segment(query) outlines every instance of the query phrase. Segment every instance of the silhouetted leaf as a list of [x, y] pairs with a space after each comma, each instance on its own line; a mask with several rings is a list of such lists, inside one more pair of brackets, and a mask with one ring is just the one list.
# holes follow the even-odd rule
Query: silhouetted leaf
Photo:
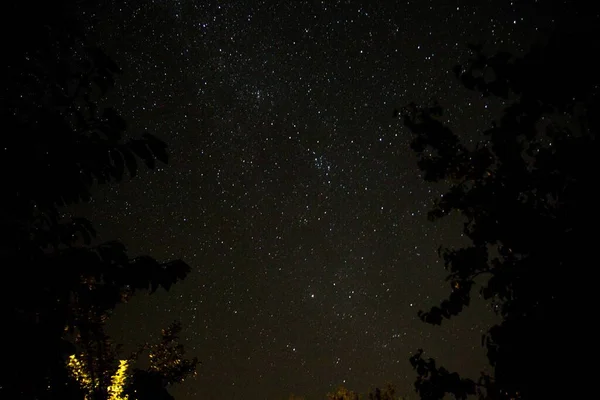
[[103, 112], [102, 118], [107, 124], [106, 128], [102, 130], [109, 140], [121, 140], [122, 134], [126, 129], [127, 125], [124, 119], [112, 108], [106, 108]]
[[123, 156], [123, 158], [131, 177], [135, 177], [137, 174], [137, 161], [134, 156], [132, 152], [128, 148], [124, 146], [120, 148], [120, 151]]
[[145, 132], [144, 137], [149, 148], [155, 158], [164, 163], [168, 163], [168, 156], [166, 151], [167, 145], [163, 142], [154, 136]]
[[146, 142], [142, 140], [131, 140], [130, 143], [130, 147], [133, 152], [144, 161], [148, 168], [154, 169], [155, 165], [154, 157], [147, 146]]

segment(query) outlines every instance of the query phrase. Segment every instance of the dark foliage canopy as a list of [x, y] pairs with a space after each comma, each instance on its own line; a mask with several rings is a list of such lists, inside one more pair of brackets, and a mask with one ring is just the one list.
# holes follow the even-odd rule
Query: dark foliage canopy
[[[167, 162], [166, 144], [148, 133], [138, 138], [126, 139], [125, 132], [127, 125], [114, 108], [100, 106], [105, 93], [112, 86], [119, 69], [99, 48], [88, 42], [72, 13], [80, 4], [69, 2], [31, 4], [25, 2], [9, 2], [3, 11], [3, 29], [10, 27], [11, 32], [5, 32], [5, 39], [0, 91], [2, 134], [0, 141], [0, 172], [2, 176], [2, 199], [0, 210], [0, 258], [3, 275], [0, 305], [5, 326], [3, 361], [5, 371], [0, 376], [0, 398], [74, 398], [82, 394], [68, 377], [65, 367], [66, 358], [80, 348], [89, 353], [90, 364], [102, 369], [100, 357], [111, 353], [100, 345], [108, 343], [102, 329], [106, 317], [115, 306], [139, 290], [154, 291], [161, 287], [167, 290], [191, 270], [182, 260], [159, 262], [148, 255], [130, 259], [123, 244], [117, 241], [98, 243], [92, 223], [84, 218], [65, 218], [62, 213], [64, 206], [90, 199], [93, 185], [122, 181], [126, 174], [135, 177], [140, 159], [148, 168], [154, 168], [156, 162]], [[172, 381], [163, 379], [158, 385], [163, 387]], [[153, 372], [162, 376], [163, 369]], [[91, 348], [98, 351], [90, 356]]]
[[[382, 388], [377, 387], [365, 395], [357, 393], [343, 386], [339, 386], [335, 391], [331, 392], [326, 395], [327, 400], [360, 400], [364, 399], [373, 400], [400, 400], [403, 398], [397, 396], [395, 386], [389, 383], [388, 383]], [[290, 396], [290, 400], [294, 400], [295, 396]]]
[[456, 211], [465, 217], [463, 233], [472, 243], [466, 248], [440, 249], [448, 274], [450, 296], [439, 305], [418, 314], [425, 323], [438, 324], [459, 314], [469, 305], [476, 280], [485, 280], [480, 296], [492, 301], [502, 322], [492, 327], [482, 339], [494, 374], [475, 381], [464, 379], [436, 365], [434, 360], [422, 358], [422, 349], [410, 359], [418, 374], [415, 386], [422, 399], [442, 399], [446, 392], [460, 399], [477, 392], [482, 398], [499, 399], [519, 398], [530, 399], [559, 398], [559, 389], [572, 390], [576, 387], [570, 379], [576, 372], [571, 362], [565, 362], [573, 357], [573, 334], [580, 335], [585, 331], [582, 313], [589, 287], [582, 281], [596, 256], [595, 242], [598, 223], [595, 211], [599, 157], [596, 135], [600, 122], [600, 86], [597, 24], [584, 23], [584, 19], [573, 19], [563, 24], [521, 58], [502, 52], [489, 56], [482, 45], [471, 45], [472, 57], [466, 65], [454, 67], [455, 76], [469, 89], [504, 100], [506, 106], [500, 119], [485, 131], [477, 144], [471, 147], [441, 121], [442, 109], [439, 105], [419, 106], [412, 104], [397, 112], [414, 135], [412, 147], [419, 157], [418, 164], [427, 181], [448, 183], [450, 187], [428, 215], [433, 221]]

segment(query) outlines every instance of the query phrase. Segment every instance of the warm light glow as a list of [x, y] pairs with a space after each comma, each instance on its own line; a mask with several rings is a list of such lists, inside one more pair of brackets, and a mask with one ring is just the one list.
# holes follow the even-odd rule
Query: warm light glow
[[98, 386], [96, 381], [96, 385], [94, 385], [83, 363], [74, 355], [69, 355], [68, 366], [71, 374], [75, 379], [86, 391], [91, 392], [94, 386]]
[[112, 376], [111, 381], [111, 385], [108, 389], [109, 395], [109, 399], [114, 400], [127, 400], [128, 396], [123, 394], [123, 389], [125, 385], [127, 376], [128, 362], [127, 360], [119, 360], [119, 367], [116, 373]]
[[[67, 365], [70, 372], [73, 377], [87, 392], [88, 396], [92, 394], [93, 389], [98, 387], [98, 381], [92, 382], [90, 375], [85, 366], [75, 355], [70, 355]], [[108, 400], [127, 400], [128, 396], [123, 394], [124, 389], [127, 377], [127, 370], [129, 366], [129, 362], [126, 360], [120, 360], [118, 370], [111, 376], [111, 384], [108, 388]], [[86, 400], [89, 398], [86, 395]]]

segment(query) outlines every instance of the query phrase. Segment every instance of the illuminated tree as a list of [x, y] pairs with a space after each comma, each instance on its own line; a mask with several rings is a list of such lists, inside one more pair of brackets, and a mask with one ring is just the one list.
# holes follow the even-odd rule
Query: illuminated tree
[[[103, 343], [109, 349], [101, 358], [90, 358], [89, 354], [83, 353], [78, 356], [70, 354], [67, 364], [69, 373], [79, 385], [85, 395], [85, 400], [97, 399], [116, 400], [138, 400], [162, 398], [167, 399], [172, 398], [166, 389], [170, 386], [183, 382], [188, 376], [194, 375], [198, 362], [197, 358], [185, 359], [185, 351], [182, 345], [178, 343], [178, 335], [181, 330], [180, 323], [174, 323], [162, 331], [161, 340], [155, 344], [144, 344], [135, 352], [126, 359], [116, 360], [116, 351], [108, 340]], [[145, 353], [148, 357], [149, 368], [144, 369], [136, 368], [136, 364]]]
[[[79, 357], [70, 354], [67, 366], [71, 375], [81, 387], [86, 394], [85, 397], [86, 400], [96, 398], [95, 394], [100, 388], [99, 381], [92, 378], [90, 371], [90, 367], [85, 365], [82, 360], [86, 358], [83, 354]], [[109, 400], [128, 400], [128, 396], [124, 393], [127, 382], [127, 378], [129, 363], [127, 360], [119, 360], [119, 365], [116, 371], [110, 377], [110, 384], [106, 389], [106, 398]]]

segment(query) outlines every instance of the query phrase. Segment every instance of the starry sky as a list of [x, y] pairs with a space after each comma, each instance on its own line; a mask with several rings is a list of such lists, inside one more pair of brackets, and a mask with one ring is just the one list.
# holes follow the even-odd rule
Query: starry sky
[[92, 203], [72, 209], [93, 219], [103, 240], [121, 239], [133, 255], [149, 254], [160, 260], [181, 258], [193, 268], [188, 278], [167, 293], [141, 294], [117, 309], [108, 328], [114, 338], [127, 345], [154, 337], [174, 319], [182, 320], [187, 354], [200, 358], [198, 376], [173, 389], [177, 399], [285, 399], [291, 392], [318, 400], [340, 383], [361, 393], [390, 380], [401, 393], [416, 398], [412, 387], [415, 375], [407, 359], [419, 346], [445, 366], [475, 376], [487, 364], [479, 338], [494, 319], [488, 307], [478, 300], [461, 316], [438, 327], [427, 326], [416, 317], [417, 311], [437, 304], [449, 291], [437, 250], [440, 245], [463, 245], [460, 217], [430, 223], [425, 215], [444, 186], [424, 184], [409, 146], [411, 135], [393, 115], [393, 108], [437, 98], [446, 109], [445, 119], [467, 140], [486, 126], [502, 104], [483, 99], [460, 87], [450, 69], [468, 56], [466, 43], [487, 40], [494, 48], [520, 53], [539, 29], [540, 19], [510, 1], [392, 1], [132, 0], [106, 3], [102, 8], [80, 10], [91, 34], [124, 70], [106, 104], [115, 104], [129, 124], [129, 135], [152, 132], [170, 145], [171, 162], [121, 184], [98, 188]]

